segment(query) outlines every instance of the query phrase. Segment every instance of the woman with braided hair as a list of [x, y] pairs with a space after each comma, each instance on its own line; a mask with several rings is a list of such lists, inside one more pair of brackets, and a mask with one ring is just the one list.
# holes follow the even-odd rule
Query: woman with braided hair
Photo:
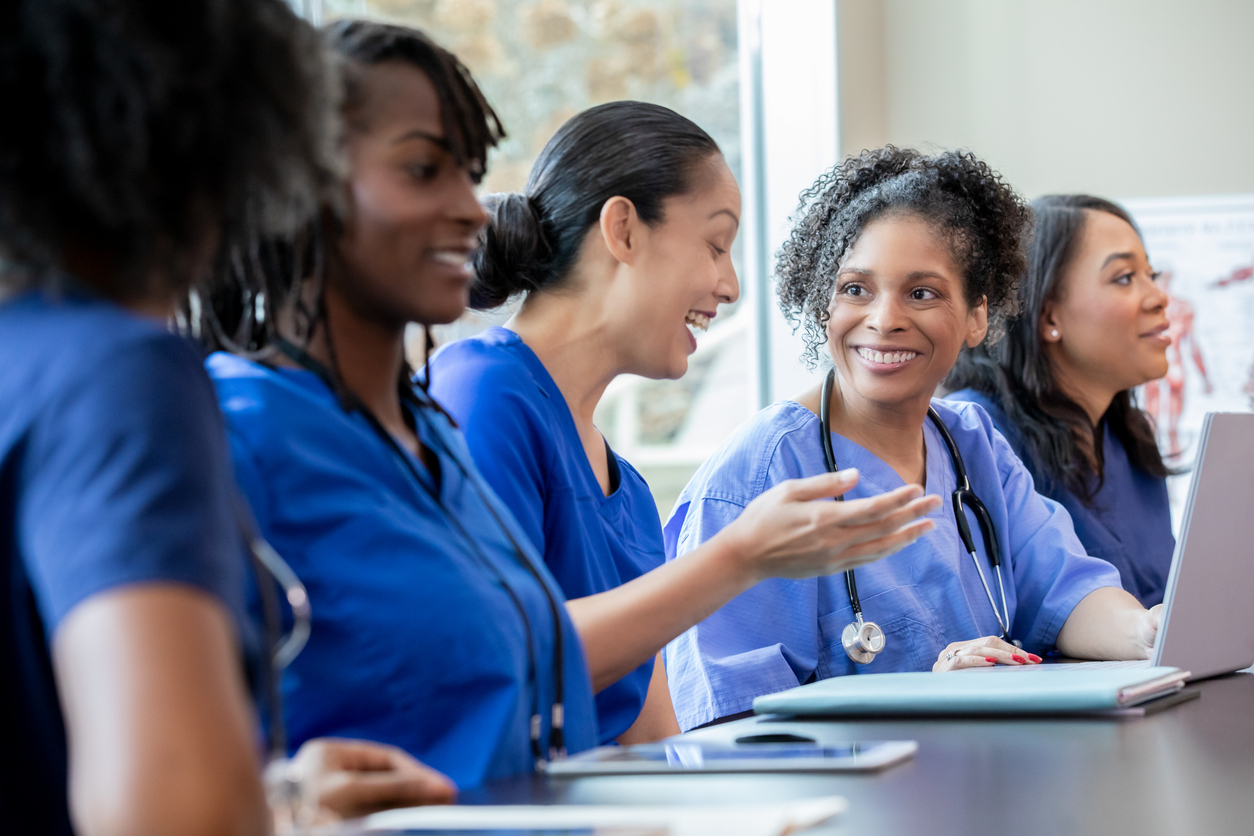
[[1086, 555], [1063, 508], [1036, 493], [1028, 472], [979, 406], [931, 400], [963, 346], [976, 346], [1010, 314], [1025, 265], [1023, 246], [1031, 211], [997, 173], [965, 151], [932, 155], [888, 147], [848, 159], [803, 194], [803, 211], [776, 264], [779, 299], [786, 316], [804, 328], [811, 367], [825, 344], [831, 367], [825, 383], [761, 411], [706, 462], [683, 492], [666, 527], [669, 559], [688, 560], [687, 555], [727, 526], [757, 494], [784, 480], [856, 466], [862, 479], [849, 498], [872, 496], [912, 482], [950, 500], [930, 515], [935, 531], [892, 556], [843, 576], [766, 581], [736, 599], [669, 645], [665, 656], [676, 713], [684, 730], [747, 711], [756, 697], [817, 679], [859, 673], [1037, 664], [1049, 650], [1097, 660], [1147, 658], [1159, 620], [1120, 587], [1119, 576], [1108, 563]]

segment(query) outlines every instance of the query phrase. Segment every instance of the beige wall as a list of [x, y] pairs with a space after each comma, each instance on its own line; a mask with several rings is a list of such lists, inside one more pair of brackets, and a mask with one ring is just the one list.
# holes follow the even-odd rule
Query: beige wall
[[841, 154], [887, 143], [930, 148], [967, 146], [1001, 170], [1026, 196], [1079, 190], [1114, 197], [1254, 192], [1254, 1], [1240, 0], [837, 0]]

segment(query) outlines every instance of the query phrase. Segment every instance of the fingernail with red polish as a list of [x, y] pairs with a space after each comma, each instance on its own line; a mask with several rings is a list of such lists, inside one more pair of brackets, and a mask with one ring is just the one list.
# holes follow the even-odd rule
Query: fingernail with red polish
[[993, 657], [984, 657], [984, 661], [995, 664], [997, 660]]
[[1043, 661], [1042, 658], [1034, 654], [1029, 653], [1028, 658], [1031, 662], [1035, 663], [1039, 663]]
[[1012, 658], [1015, 662], [1017, 662], [1021, 664], [1026, 663], [1027, 660], [1023, 657], [1018, 655], [1013, 655]]

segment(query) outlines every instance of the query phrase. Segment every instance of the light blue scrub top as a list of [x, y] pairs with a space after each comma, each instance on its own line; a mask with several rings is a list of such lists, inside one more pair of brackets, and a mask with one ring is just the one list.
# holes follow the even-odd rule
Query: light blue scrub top
[[478, 476], [459, 433], [433, 408], [411, 409], [421, 441], [440, 461], [438, 489], [420, 460], [411, 459], [423, 486], [359, 412], [346, 413], [321, 379], [305, 370], [271, 368], [219, 352], [206, 361], [227, 421], [237, 478], [251, 504], [262, 532], [308, 587], [313, 617], [310, 641], [284, 675], [283, 688], [291, 749], [318, 735], [359, 738], [397, 745], [465, 787], [533, 769], [528, 725], [538, 699], [546, 741], [554, 692], [554, 631], [549, 601], [537, 579], [519, 558], [486, 502], [512, 531], [528, 561], [556, 599], [563, 632], [566, 746], [574, 752], [596, 745], [597, 729], [590, 682], [579, 638], [567, 616], [561, 592], [509, 514]]
[[1134, 468], [1123, 445], [1106, 424], [1103, 441], [1103, 482], [1094, 493], [1092, 505], [1087, 505], [1075, 494], [1043, 473], [1029, 454], [1017, 427], [1011, 423], [1001, 406], [986, 395], [973, 389], [965, 389], [946, 396], [951, 401], [970, 401], [983, 407], [1033, 475], [1038, 491], [1063, 505], [1071, 516], [1077, 533], [1088, 554], [1107, 560], [1118, 570], [1124, 587], [1147, 608], [1162, 603], [1175, 547], [1166, 480]]
[[[850, 674], [930, 670], [947, 643], [1001, 633], [971, 557], [963, 550], [949, 498], [957, 483], [949, 455], [934, 425], [925, 421], [927, 492], [943, 497], [942, 508], [930, 515], [937, 529], [896, 554], [855, 570], [864, 616], [886, 631], [886, 648], [870, 665], [855, 665], [842, 649], [841, 632], [854, 619], [842, 574], [807, 580], [772, 579], [758, 584], [671, 643], [664, 654], [679, 727], [686, 729], [750, 709], [755, 696], [781, 691], [817, 679]], [[1013, 636], [1029, 651], [1041, 654], [1051, 650], [1061, 627], [1077, 603], [1096, 588], [1120, 585], [1117, 573], [1108, 563], [1085, 556], [1065, 509], [1037, 494], [1025, 468], [978, 405], [932, 402], [956, 441], [974, 490], [991, 513], [1000, 545]], [[825, 473], [818, 417], [798, 403], [784, 400], [756, 414], [701, 467], [681, 495], [665, 530], [668, 559], [685, 554], [732, 522], [752, 499], [784, 480]], [[835, 432], [831, 437], [839, 468], [856, 467], [862, 476], [848, 499], [872, 496], [903, 486], [903, 480], [882, 460]], [[995, 579], [974, 517], [968, 514], [982, 567], [996, 598]]]
[[[432, 357], [430, 391], [462, 427], [469, 450], [485, 479], [511, 511], [544, 559], [568, 598], [579, 598], [613, 589], [663, 564], [665, 556], [658, 510], [645, 481], [627, 461], [613, 453], [609, 460], [611, 475], [617, 470], [618, 488], [605, 497], [592, 470], [565, 399], [541, 361], [516, 333], [504, 328], [493, 328], [478, 336], [446, 345]], [[602, 742], [611, 742], [634, 724], [644, 703], [653, 668], [652, 659], [596, 695]]]

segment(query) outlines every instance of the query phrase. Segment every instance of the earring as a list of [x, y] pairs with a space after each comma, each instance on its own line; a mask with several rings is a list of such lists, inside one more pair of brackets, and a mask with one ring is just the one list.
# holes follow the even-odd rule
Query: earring
[[1059, 333], [1057, 329], [1052, 329], [1050, 333], [1050, 336], [1055, 339], [1057, 339], [1059, 335]]

